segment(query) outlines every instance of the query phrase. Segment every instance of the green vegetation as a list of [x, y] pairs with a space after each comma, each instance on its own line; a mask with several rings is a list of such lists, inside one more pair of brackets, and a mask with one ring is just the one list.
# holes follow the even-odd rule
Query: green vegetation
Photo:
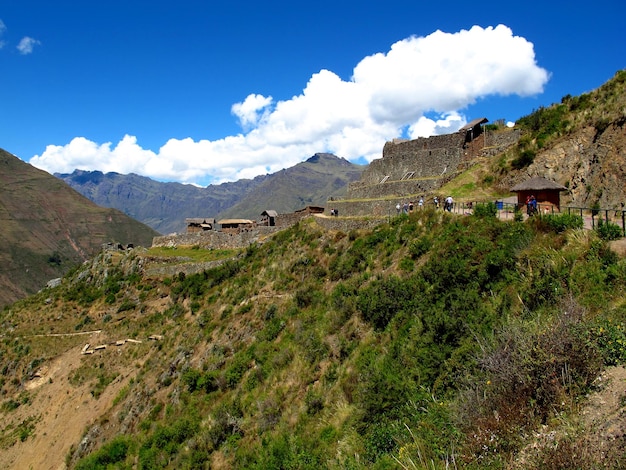
[[205, 262], [231, 258], [237, 254], [240, 250], [228, 249], [201, 249], [196, 245], [194, 246], [180, 247], [152, 247], [148, 250], [147, 255], [167, 259], [173, 258], [178, 261], [195, 262]]
[[618, 225], [610, 222], [606, 222], [600, 218], [596, 229], [599, 236], [604, 240], [610, 241], [611, 240], [616, 240], [623, 237], [623, 229]]
[[[177, 275], [162, 281], [136, 279], [136, 271], [122, 259], [108, 269], [106, 278], [94, 277], [92, 305], [107, 305], [107, 311], [122, 312], [133, 320], [105, 323], [122, 335], [144, 337], [157, 331], [165, 334], [163, 342], [123, 349], [120, 361], [131, 365], [139, 353], [145, 360], [130, 383], [117, 389], [111, 418], [138, 430], [131, 434], [111, 434], [101, 447], [77, 460], [76, 468], [208, 468], [215, 458], [233, 468], [445, 468], [452, 460], [469, 468], [502, 468], [526, 445], [524, 438], [543, 426], [575, 419], [572, 413], [604, 365], [623, 364], [626, 359], [626, 315], [622, 300], [626, 284], [626, 261], [617, 258], [596, 231], [582, 231], [578, 216], [556, 215], [538, 216], [526, 222], [497, 220], [494, 203], [476, 206], [473, 218], [426, 210], [395, 218], [371, 231], [326, 233], [307, 221], [277, 234], [262, 245], [250, 247], [237, 258], [197, 274]], [[119, 369], [102, 361], [86, 360], [71, 376], [69, 387], [87, 386], [96, 398], [115, 383]], [[83, 305], [83, 297], [68, 294], [87, 287], [80, 269], [57, 289], [65, 310]], [[28, 365], [28, 346], [8, 339], [2, 342], [1, 357], [16, 371]], [[525, 468], [558, 467], [564, 457], [547, 449]], [[170, 300], [158, 311], [145, 307], [159, 292]], [[152, 398], [139, 392], [150, 382], [160, 391]], [[21, 408], [6, 400], [5, 413], [14, 413]], [[93, 311], [78, 318], [102, 321]], [[116, 296], [113, 305], [104, 301], [112, 292]], [[577, 442], [571, 435], [563, 446]], [[134, 298], [134, 308], [124, 308]]]

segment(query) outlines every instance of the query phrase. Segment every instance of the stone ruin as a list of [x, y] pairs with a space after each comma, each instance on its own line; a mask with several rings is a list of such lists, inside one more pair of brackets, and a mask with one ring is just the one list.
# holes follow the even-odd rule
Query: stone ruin
[[477, 157], [497, 155], [518, 142], [521, 132], [516, 129], [507, 129], [498, 133], [484, 130], [481, 125], [488, 121], [484, 118], [473, 121], [455, 133], [411, 140], [394, 139], [384, 145], [382, 158], [373, 160], [363, 172], [360, 180], [349, 185], [346, 198], [333, 199], [328, 204], [338, 208], [343, 216], [363, 216], [367, 215], [384, 216], [394, 213], [396, 204], [401, 201], [418, 200], [420, 196], [425, 196], [434, 192], [444, 184], [472, 165]]

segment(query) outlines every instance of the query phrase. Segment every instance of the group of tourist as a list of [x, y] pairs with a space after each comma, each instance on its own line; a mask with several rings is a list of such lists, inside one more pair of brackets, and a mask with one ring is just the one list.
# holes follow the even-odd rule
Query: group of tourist
[[[397, 215], [401, 213], [406, 214], [413, 212], [414, 208], [414, 203], [411, 201], [407, 201], [409, 202], [397, 203], [396, 208]], [[443, 209], [449, 212], [451, 212], [454, 205], [454, 201], [451, 195], [444, 199]], [[436, 209], [440, 209], [440, 202], [438, 197], [434, 195], [433, 199], [433, 203]], [[419, 209], [423, 208], [424, 204], [424, 199], [421, 195], [417, 204]]]

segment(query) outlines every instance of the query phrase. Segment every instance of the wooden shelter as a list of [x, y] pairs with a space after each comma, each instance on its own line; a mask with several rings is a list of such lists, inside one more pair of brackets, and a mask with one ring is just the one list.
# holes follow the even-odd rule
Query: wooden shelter
[[560, 192], [567, 191], [567, 188], [551, 180], [538, 176], [529, 179], [514, 186], [509, 190], [517, 194], [517, 202], [520, 207], [525, 206], [528, 197], [534, 195], [539, 205], [550, 204], [560, 210]]
[[467, 143], [472, 141], [476, 138], [481, 135], [483, 131], [482, 124], [486, 124], [490, 121], [486, 117], [475, 119], [468, 123], [458, 131], [461, 132], [465, 132], [465, 142]]

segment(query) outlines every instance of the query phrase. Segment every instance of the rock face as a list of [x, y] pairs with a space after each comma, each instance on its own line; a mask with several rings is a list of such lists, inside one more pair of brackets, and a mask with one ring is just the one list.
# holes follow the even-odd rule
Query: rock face
[[521, 173], [510, 175], [503, 184], [512, 186], [523, 177], [543, 176], [567, 187], [569, 191], [561, 196], [563, 203], [572, 206], [589, 207], [596, 203], [603, 208], [621, 210], [626, 202], [626, 130], [624, 126], [626, 117], [614, 122], [604, 129], [599, 130], [592, 126], [588, 126], [559, 140], [551, 148], [539, 153], [532, 164]]

